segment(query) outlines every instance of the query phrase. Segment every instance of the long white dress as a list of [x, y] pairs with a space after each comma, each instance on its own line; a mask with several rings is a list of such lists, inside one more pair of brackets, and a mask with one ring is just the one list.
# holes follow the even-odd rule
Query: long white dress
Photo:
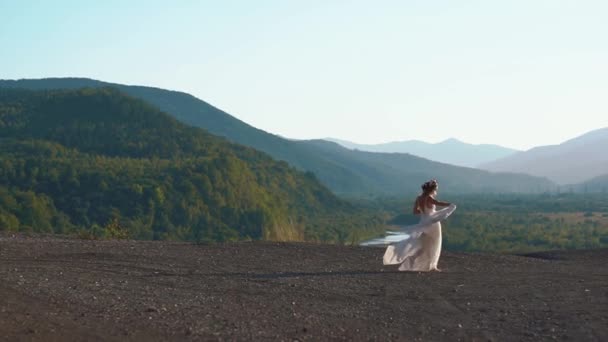
[[447, 207], [437, 211], [435, 205], [424, 208], [419, 224], [410, 226], [402, 227], [397, 231], [389, 231], [385, 237], [361, 243], [365, 246], [382, 245], [389, 245], [386, 250], [383, 259], [384, 265], [389, 265], [400, 264], [399, 271], [429, 271], [437, 269], [438, 262], [441, 252], [442, 239], [441, 222], [455, 211], [456, 206], [452, 204]]

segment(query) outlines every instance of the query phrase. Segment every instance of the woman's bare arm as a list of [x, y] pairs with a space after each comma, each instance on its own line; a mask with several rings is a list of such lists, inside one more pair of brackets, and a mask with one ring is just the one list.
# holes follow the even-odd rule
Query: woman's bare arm
[[413, 210], [413, 214], [416, 215], [420, 214], [422, 212], [420, 206], [419, 202], [419, 198], [417, 198], [414, 204]]
[[448, 206], [452, 204], [448, 202], [439, 201], [433, 198], [434, 197], [428, 197], [431, 199], [432, 203], [438, 206]]

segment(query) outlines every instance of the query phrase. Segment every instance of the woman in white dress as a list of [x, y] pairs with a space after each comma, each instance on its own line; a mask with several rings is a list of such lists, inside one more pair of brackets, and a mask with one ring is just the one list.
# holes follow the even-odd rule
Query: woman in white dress
[[[362, 245], [389, 244], [383, 258], [383, 264], [388, 265], [400, 264], [398, 270], [403, 271], [439, 271], [438, 264], [441, 251], [442, 238], [440, 221], [446, 218], [455, 211], [456, 206], [450, 203], [435, 200], [438, 188], [438, 183], [435, 179], [422, 184], [422, 194], [417, 197], [414, 204], [413, 213], [421, 216], [420, 222], [416, 225], [404, 227], [397, 232], [389, 232], [386, 237], [366, 242]], [[436, 210], [437, 206], [445, 207], [440, 210]]]

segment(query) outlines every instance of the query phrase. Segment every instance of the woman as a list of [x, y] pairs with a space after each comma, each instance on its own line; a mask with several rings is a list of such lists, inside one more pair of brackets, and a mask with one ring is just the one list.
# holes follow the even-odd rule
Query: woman
[[[453, 213], [456, 208], [453, 204], [436, 200], [435, 198], [438, 188], [438, 183], [435, 179], [422, 184], [422, 194], [417, 197], [414, 204], [413, 213], [421, 215], [420, 222], [415, 225], [402, 228], [399, 232], [388, 232], [390, 236], [380, 239], [376, 239], [363, 244], [365, 245], [384, 244], [389, 243], [383, 258], [383, 263], [387, 265], [400, 264], [399, 271], [439, 271], [438, 264], [441, 251], [441, 221]], [[446, 207], [440, 210], [436, 210], [437, 206]]]

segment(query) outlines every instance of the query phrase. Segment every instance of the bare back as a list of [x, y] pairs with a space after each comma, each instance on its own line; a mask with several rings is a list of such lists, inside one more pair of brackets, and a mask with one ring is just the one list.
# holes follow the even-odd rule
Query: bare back
[[419, 211], [419, 213], [424, 213], [427, 208], [429, 209], [432, 208], [433, 201], [431, 200], [431, 196], [427, 194], [421, 194], [423, 195], [419, 195], [416, 199], [415, 205], [416, 207]]

